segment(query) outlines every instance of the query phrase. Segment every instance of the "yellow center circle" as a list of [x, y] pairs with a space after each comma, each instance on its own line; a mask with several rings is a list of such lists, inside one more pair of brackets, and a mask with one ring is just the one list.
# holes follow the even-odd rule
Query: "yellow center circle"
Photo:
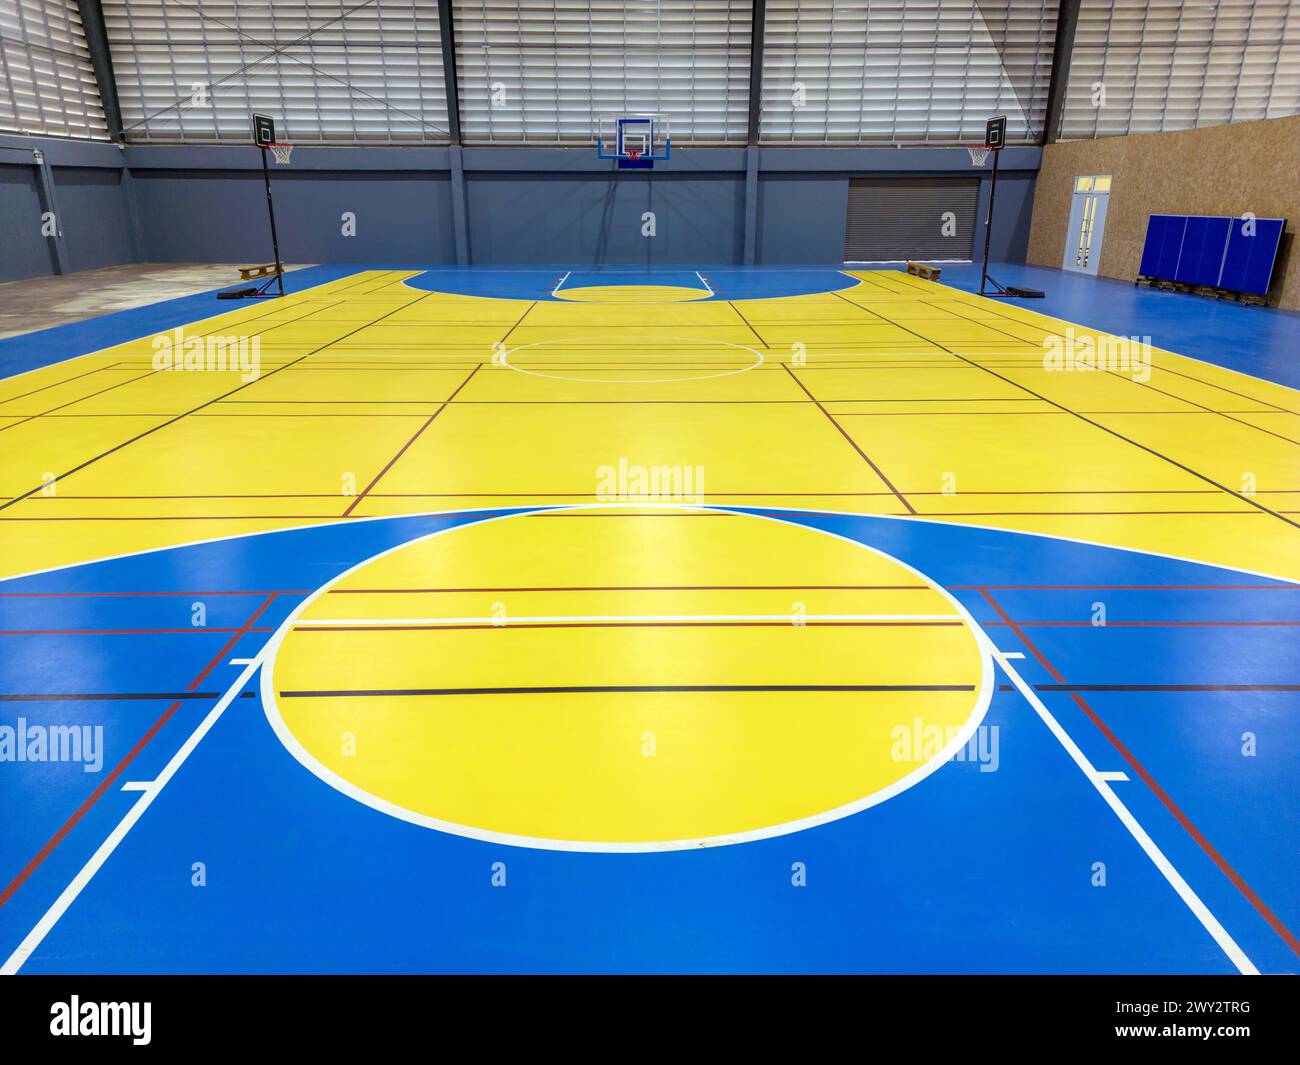
[[865, 808], [919, 781], [964, 744], [988, 705], [990, 667], [965, 613], [952, 597], [903, 564], [870, 548], [784, 521], [706, 509], [591, 507], [519, 515], [462, 526], [394, 549], [351, 571], [309, 599], [289, 623], [262, 681], [266, 712], [285, 745], [313, 772], [349, 795], [397, 817], [464, 835], [548, 848], [591, 850], [658, 850], [740, 841], [793, 831]]
[[555, 298], [580, 302], [647, 304], [686, 302], [708, 298], [713, 294], [707, 289], [678, 286], [648, 285], [602, 285], [561, 289], [554, 293]]
[[[728, 341], [667, 334], [625, 333], [617, 336], [592, 332], [585, 335], [541, 340], [515, 346], [501, 353], [499, 364], [523, 375], [554, 380], [603, 384], [615, 379], [623, 384], [640, 384], [707, 380], [733, 376], [758, 368], [766, 359], [756, 348]], [[612, 369], [608, 366], [610, 350], [618, 350], [620, 367]]]

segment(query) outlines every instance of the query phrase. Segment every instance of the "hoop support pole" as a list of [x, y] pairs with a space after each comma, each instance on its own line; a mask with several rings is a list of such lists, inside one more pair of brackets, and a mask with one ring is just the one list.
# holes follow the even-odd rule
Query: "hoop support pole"
[[261, 157], [265, 189], [276, 270], [276, 277], [280, 297], [285, 296], [283, 281], [283, 270], [278, 245], [278, 238], [275, 220], [267, 154], [267, 146], [259, 145]]
[[979, 295], [985, 295], [986, 282], [988, 278], [987, 269], [990, 251], [992, 220], [993, 220], [1000, 149], [993, 148], [992, 152], [993, 156], [993, 166], [990, 189], [990, 197], [988, 211], [985, 224], [985, 238]]

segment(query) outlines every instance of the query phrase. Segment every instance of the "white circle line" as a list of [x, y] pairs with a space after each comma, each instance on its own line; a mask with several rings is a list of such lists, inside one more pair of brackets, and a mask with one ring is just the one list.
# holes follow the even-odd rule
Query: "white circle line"
[[[585, 383], [609, 384], [650, 383], [668, 383], [706, 380], [729, 377], [758, 368], [765, 362], [765, 356], [760, 352], [745, 345], [713, 339], [671, 336], [623, 335], [598, 335], [593, 336], [550, 339], [532, 342], [503, 350], [498, 364], [521, 374], [547, 379]], [[558, 374], [549, 374], [523, 368], [509, 361], [510, 356], [518, 352], [546, 345], [555, 345], [588, 341], [615, 341], [622, 343], [638, 339], [658, 342], [674, 341], [703, 345], [721, 345], [747, 352], [755, 356], [755, 361], [748, 365], [719, 373], [674, 377], [660, 377], [645, 379], [607, 378], [589, 378]]]
[[[993, 660], [989, 644], [977, 622], [956, 596], [909, 564], [872, 545], [788, 519], [761, 515], [747, 515], [781, 522], [827, 535], [867, 550], [908, 571], [948, 600], [971, 632], [981, 658], [981, 681], [972, 710], [963, 726], [935, 756], [906, 775], [867, 796], [816, 814], [736, 834], [663, 841], [591, 841], [550, 839], [489, 830], [451, 822], [415, 812], [366, 791], [322, 764], [294, 735], [280, 713], [273, 677], [280, 646], [306, 608], [340, 581], [388, 555], [451, 531], [445, 528], [390, 547], [353, 565], [303, 599], [281, 624], [262, 652], [261, 689], [263, 710], [274, 732], [294, 758], [325, 783], [360, 803], [405, 822], [484, 842], [552, 851], [615, 853], [652, 853], [689, 850], [756, 841], [786, 835], [835, 821], [879, 804], [919, 783], [964, 748], [984, 719], [993, 696]], [[594, 504], [538, 508], [544, 510], [617, 509], [617, 504]], [[525, 515], [530, 512], [500, 515], [451, 527], [460, 529]], [[712, 511], [720, 508], [672, 504], [675, 510]]]

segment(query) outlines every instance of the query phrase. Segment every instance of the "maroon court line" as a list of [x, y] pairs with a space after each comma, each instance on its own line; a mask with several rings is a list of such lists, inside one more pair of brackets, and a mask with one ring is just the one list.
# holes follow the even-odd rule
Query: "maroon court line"
[[[97, 787], [80, 805], [28, 863], [0, 893], [0, 907], [3, 907], [102, 797], [138, 755], [167, 723], [183, 703], [179, 700], [172, 703], [124, 756]], [[273, 593], [266, 598], [185, 689], [193, 692], [230, 651], [278, 596]]]
[[869, 457], [826, 408], [799, 379], [787, 365], [783, 363], [782, 367], [799, 388], [812, 400], [823, 414], [858, 454], [871, 468], [909, 513], [915, 515], [916, 511], [877, 465]]
[[701, 591], [810, 590], [863, 591], [931, 590], [928, 585], [692, 585], [688, 586], [559, 586], [376, 588], [369, 589], [329, 588], [326, 594], [416, 594], [439, 593], [580, 592]]
[[975, 585], [951, 585], [949, 590], [977, 591], [1026, 590], [1112, 590], [1151, 591], [1174, 590], [1282, 590], [1291, 591], [1300, 590], [1300, 584], [1153, 584], [1149, 585], [1133, 584], [1129, 585], [1109, 584], [997, 584]]
[[941, 621], [825, 621], [799, 620], [794, 614], [786, 621], [659, 621], [513, 623], [504, 617], [499, 625], [491, 623], [474, 624], [344, 625], [327, 625], [311, 622], [295, 627], [294, 632], [329, 632], [468, 631], [500, 632], [527, 629], [669, 628], [760, 627], [782, 628], [855, 627], [961, 627], [966, 624], [963, 620]]
[[[1300, 626], [1300, 621], [1270, 620], [1260, 620], [1244, 621], [1239, 620], [1221, 621], [1212, 620], [1184, 621], [1108, 621], [1103, 625], [1095, 625], [1090, 621], [1029, 621], [1019, 620], [1015, 623], [1021, 627], [1068, 627], [1101, 628], [1162, 627], [1289, 627]], [[1003, 621], [983, 622], [987, 626], [1003, 626], [1009, 624]]]
[[275, 630], [268, 627], [258, 627], [246, 629], [231, 627], [178, 627], [176, 628], [125, 628], [0, 630], [0, 636], [83, 635], [162, 635], [216, 633], [221, 634], [247, 632], [270, 632]]
[[[1119, 753], [1220, 870], [1295, 953], [1300, 956], [1300, 942], [1199, 830], [1098, 714], [1077, 691], [1071, 691], [1070, 697]], [[1022, 643], [1059, 684], [1068, 684], [1064, 677], [1006, 613], [986, 588], [980, 588], [980, 593]]]
[[81, 598], [194, 596], [199, 597], [232, 596], [261, 596], [306, 595], [311, 593], [310, 589], [300, 590], [257, 590], [187, 591], [135, 591], [61, 592], [0, 592], [0, 598]]
[[416, 431], [376, 475], [361, 493], [355, 497], [343, 513], [342, 517], [349, 517], [368, 494], [416, 441], [434, 420], [443, 412], [456, 396], [472, 379], [483, 366], [480, 361], [469, 374], [442, 404], [422, 424]]

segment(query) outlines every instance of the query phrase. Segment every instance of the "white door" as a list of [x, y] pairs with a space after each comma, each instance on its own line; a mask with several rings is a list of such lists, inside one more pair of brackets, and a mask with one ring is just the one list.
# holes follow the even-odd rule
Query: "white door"
[[1063, 269], [1097, 275], [1112, 178], [1108, 176], [1087, 176], [1076, 178], [1069, 224], [1063, 259]]

